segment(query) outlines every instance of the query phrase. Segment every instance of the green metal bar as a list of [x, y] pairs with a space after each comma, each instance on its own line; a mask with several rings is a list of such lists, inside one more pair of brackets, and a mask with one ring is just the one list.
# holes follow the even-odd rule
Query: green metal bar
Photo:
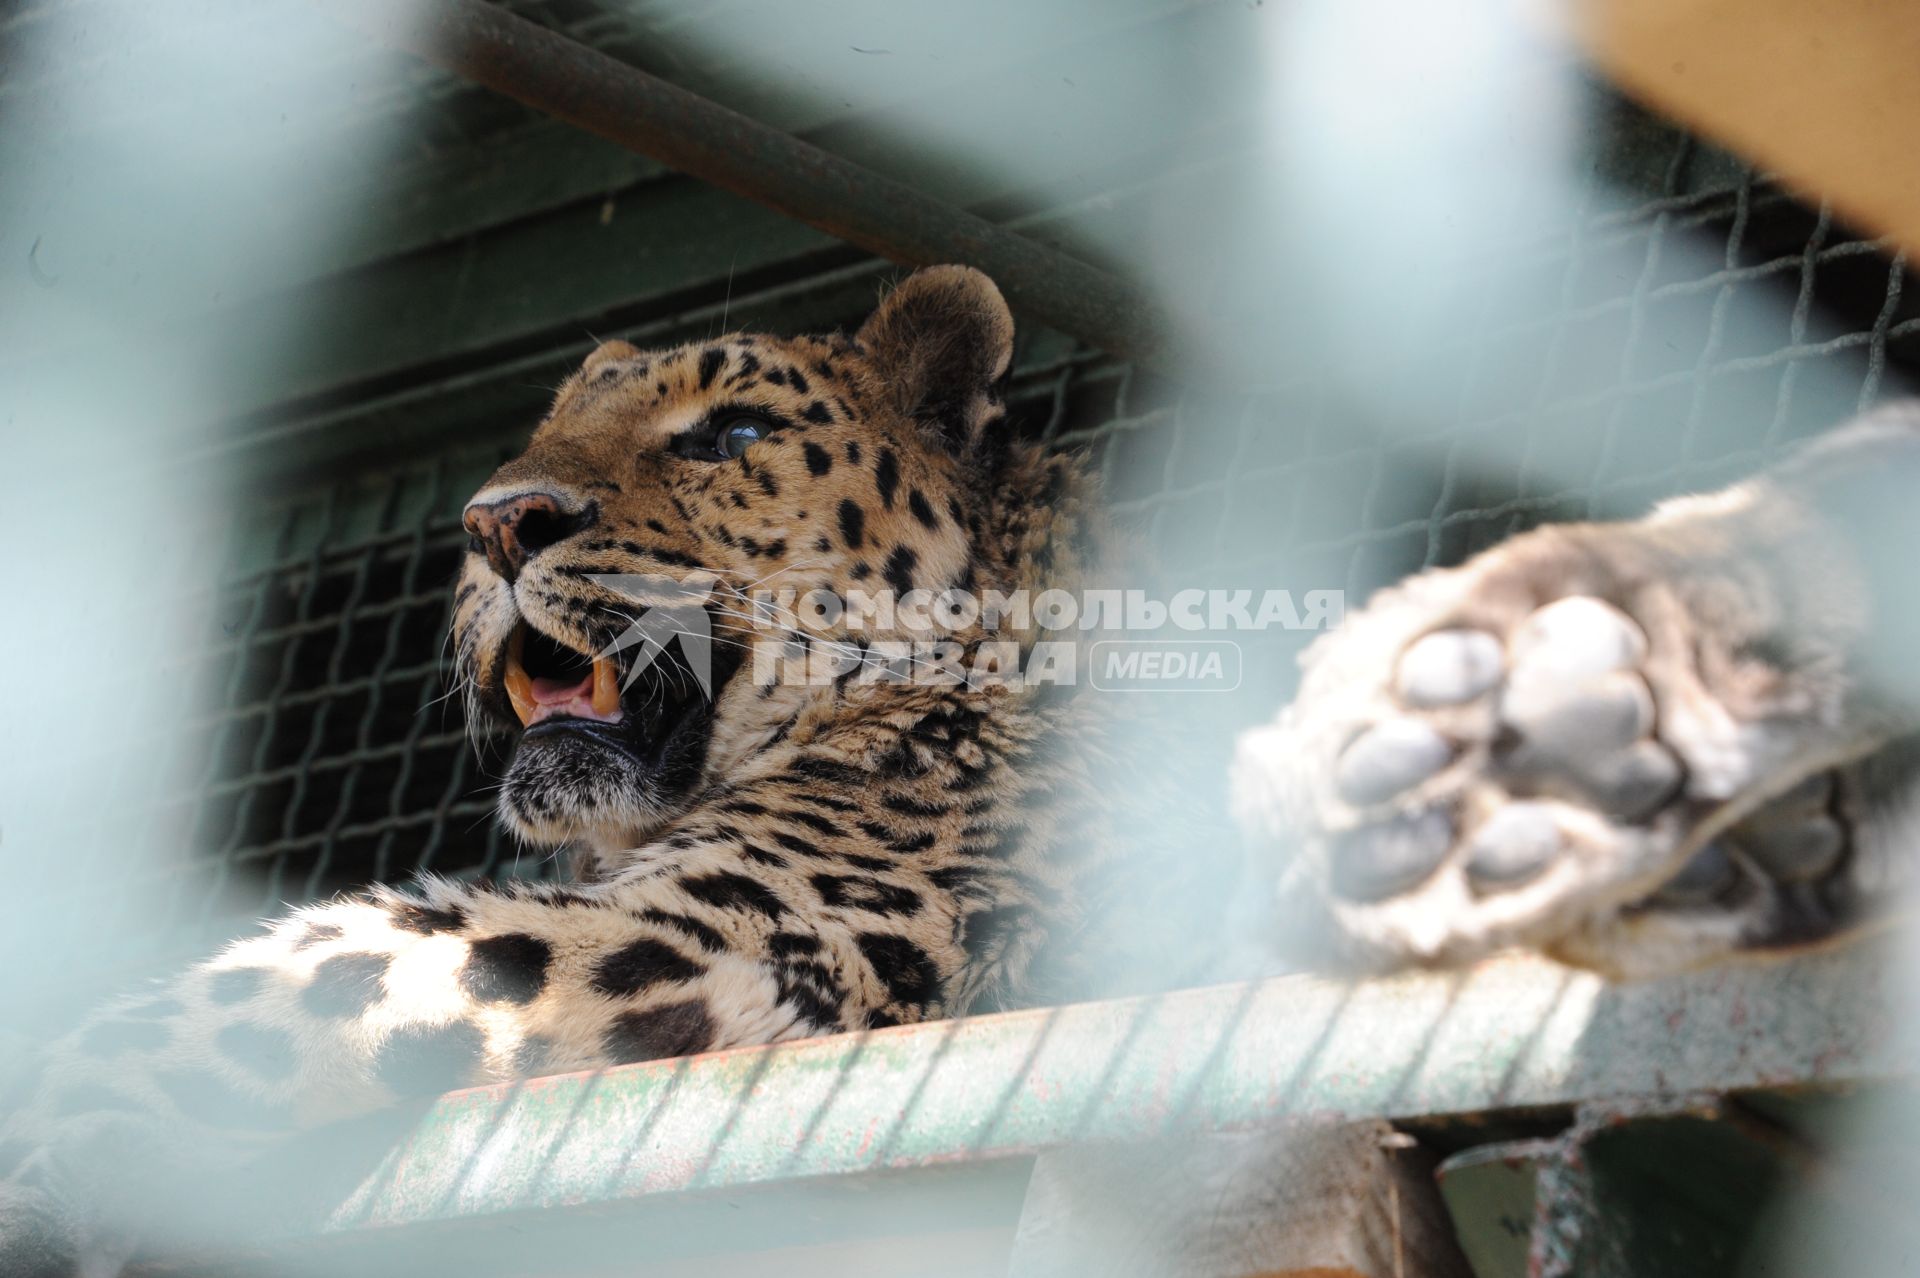
[[956, 261], [975, 266], [994, 277], [1016, 311], [1124, 357], [1150, 359], [1162, 351], [1160, 326], [1147, 299], [1105, 271], [1040, 244], [678, 87], [609, 56], [480, 0], [428, 0], [400, 7], [377, 0], [356, 0], [327, 7], [388, 44], [624, 147], [896, 262], [914, 266]]
[[1503, 960], [1465, 973], [1420, 973], [1358, 984], [1304, 976], [1129, 1000], [961, 1020], [544, 1079], [447, 1095], [332, 1216], [328, 1231], [464, 1219], [669, 1193], [1018, 1157], [1061, 1145], [1344, 1117], [1408, 1118], [1567, 1104], [1585, 1100], [1851, 1083], [1914, 1074], [1920, 1035], [1886, 952], [1867, 946], [1785, 963], [1731, 967], [1653, 983], [1616, 986], [1539, 961]]

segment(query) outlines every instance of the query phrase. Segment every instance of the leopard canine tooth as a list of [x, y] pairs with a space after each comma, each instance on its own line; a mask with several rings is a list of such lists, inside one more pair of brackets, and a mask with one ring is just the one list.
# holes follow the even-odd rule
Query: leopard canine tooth
[[604, 657], [596, 657], [593, 662], [593, 686], [591, 703], [595, 713], [604, 716], [612, 716], [619, 709], [619, 691], [617, 670], [614, 661]]
[[530, 724], [536, 705], [532, 688], [532, 679], [523, 666], [525, 632], [523, 628], [516, 628], [508, 646], [503, 684], [513, 709], [524, 728]]

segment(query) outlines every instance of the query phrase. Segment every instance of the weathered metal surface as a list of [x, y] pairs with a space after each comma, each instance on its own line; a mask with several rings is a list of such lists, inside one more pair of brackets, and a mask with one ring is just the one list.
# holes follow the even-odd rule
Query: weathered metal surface
[[1414, 974], [1359, 984], [1294, 976], [1165, 996], [970, 1019], [543, 1079], [448, 1095], [333, 1216], [331, 1229], [444, 1220], [689, 1190], [1018, 1156], [1064, 1145], [1305, 1120], [1459, 1114], [1584, 1100], [1849, 1082], [1912, 1074], [1920, 1053], [1893, 964], [1874, 946], [1784, 963], [1730, 968], [1624, 987], [1539, 962], [1506, 959], [1463, 973]]
[[1126, 357], [1152, 358], [1162, 343], [1151, 305], [1133, 289], [1100, 270], [698, 96], [580, 43], [479, 0], [435, 0], [399, 7], [362, 1], [333, 8], [383, 41], [534, 108], [891, 260], [911, 265], [956, 262], [971, 264], [993, 276], [1015, 308], [1044, 323]]
[[1872, 1216], [1873, 1198], [1836, 1167], [1821, 1165], [1795, 1138], [1702, 1095], [1660, 1113], [1661, 1104], [1586, 1105], [1573, 1126], [1552, 1139], [1503, 1142], [1466, 1151], [1442, 1163], [1437, 1174], [1440, 1190], [1477, 1278], [1638, 1278], [1649, 1273], [1680, 1278], [1715, 1278], [1738, 1273], [1804, 1272], [1792, 1263], [1750, 1269], [1741, 1261], [1763, 1255], [1778, 1263], [1783, 1241], [1776, 1217], [1781, 1203], [1793, 1195], [1847, 1196], [1866, 1211], [1869, 1237], [1910, 1232], [1885, 1215]]

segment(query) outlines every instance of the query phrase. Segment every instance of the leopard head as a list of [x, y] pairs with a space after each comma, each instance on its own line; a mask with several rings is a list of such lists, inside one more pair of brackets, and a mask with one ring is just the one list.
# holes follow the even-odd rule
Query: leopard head
[[[501, 467], [465, 507], [470, 541], [453, 608], [457, 658], [474, 719], [514, 736], [498, 807], [509, 829], [532, 843], [632, 847], [672, 819], [709, 780], [776, 735], [794, 710], [746, 675], [753, 591], [784, 585], [845, 595], [856, 589], [939, 590], [972, 582], [995, 475], [1007, 455], [999, 386], [1011, 362], [1012, 317], [993, 283], [969, 268], [919, 270], [891, 292], [855, 335], [787, 338], [742, 333], [662, 351], [606, 342], [563, 385], [523, 454]], [[707, 665], [680, 635], [701, 636]]]

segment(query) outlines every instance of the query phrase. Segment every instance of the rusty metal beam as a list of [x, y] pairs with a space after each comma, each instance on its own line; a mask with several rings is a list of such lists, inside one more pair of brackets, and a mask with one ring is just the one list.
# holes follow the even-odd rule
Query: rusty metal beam
[[783, 133], [481, 0], [344, 0], [325, 7], [385, 43], [690, 176], [726, 189], [895, 262], [913, 266], [950, 262], [972, 265], [992, 276], [1017, 312], [1125, 358], [1151, 359], [1163, 349], [1161, 325], [1147, 299], [1110, 274]]

